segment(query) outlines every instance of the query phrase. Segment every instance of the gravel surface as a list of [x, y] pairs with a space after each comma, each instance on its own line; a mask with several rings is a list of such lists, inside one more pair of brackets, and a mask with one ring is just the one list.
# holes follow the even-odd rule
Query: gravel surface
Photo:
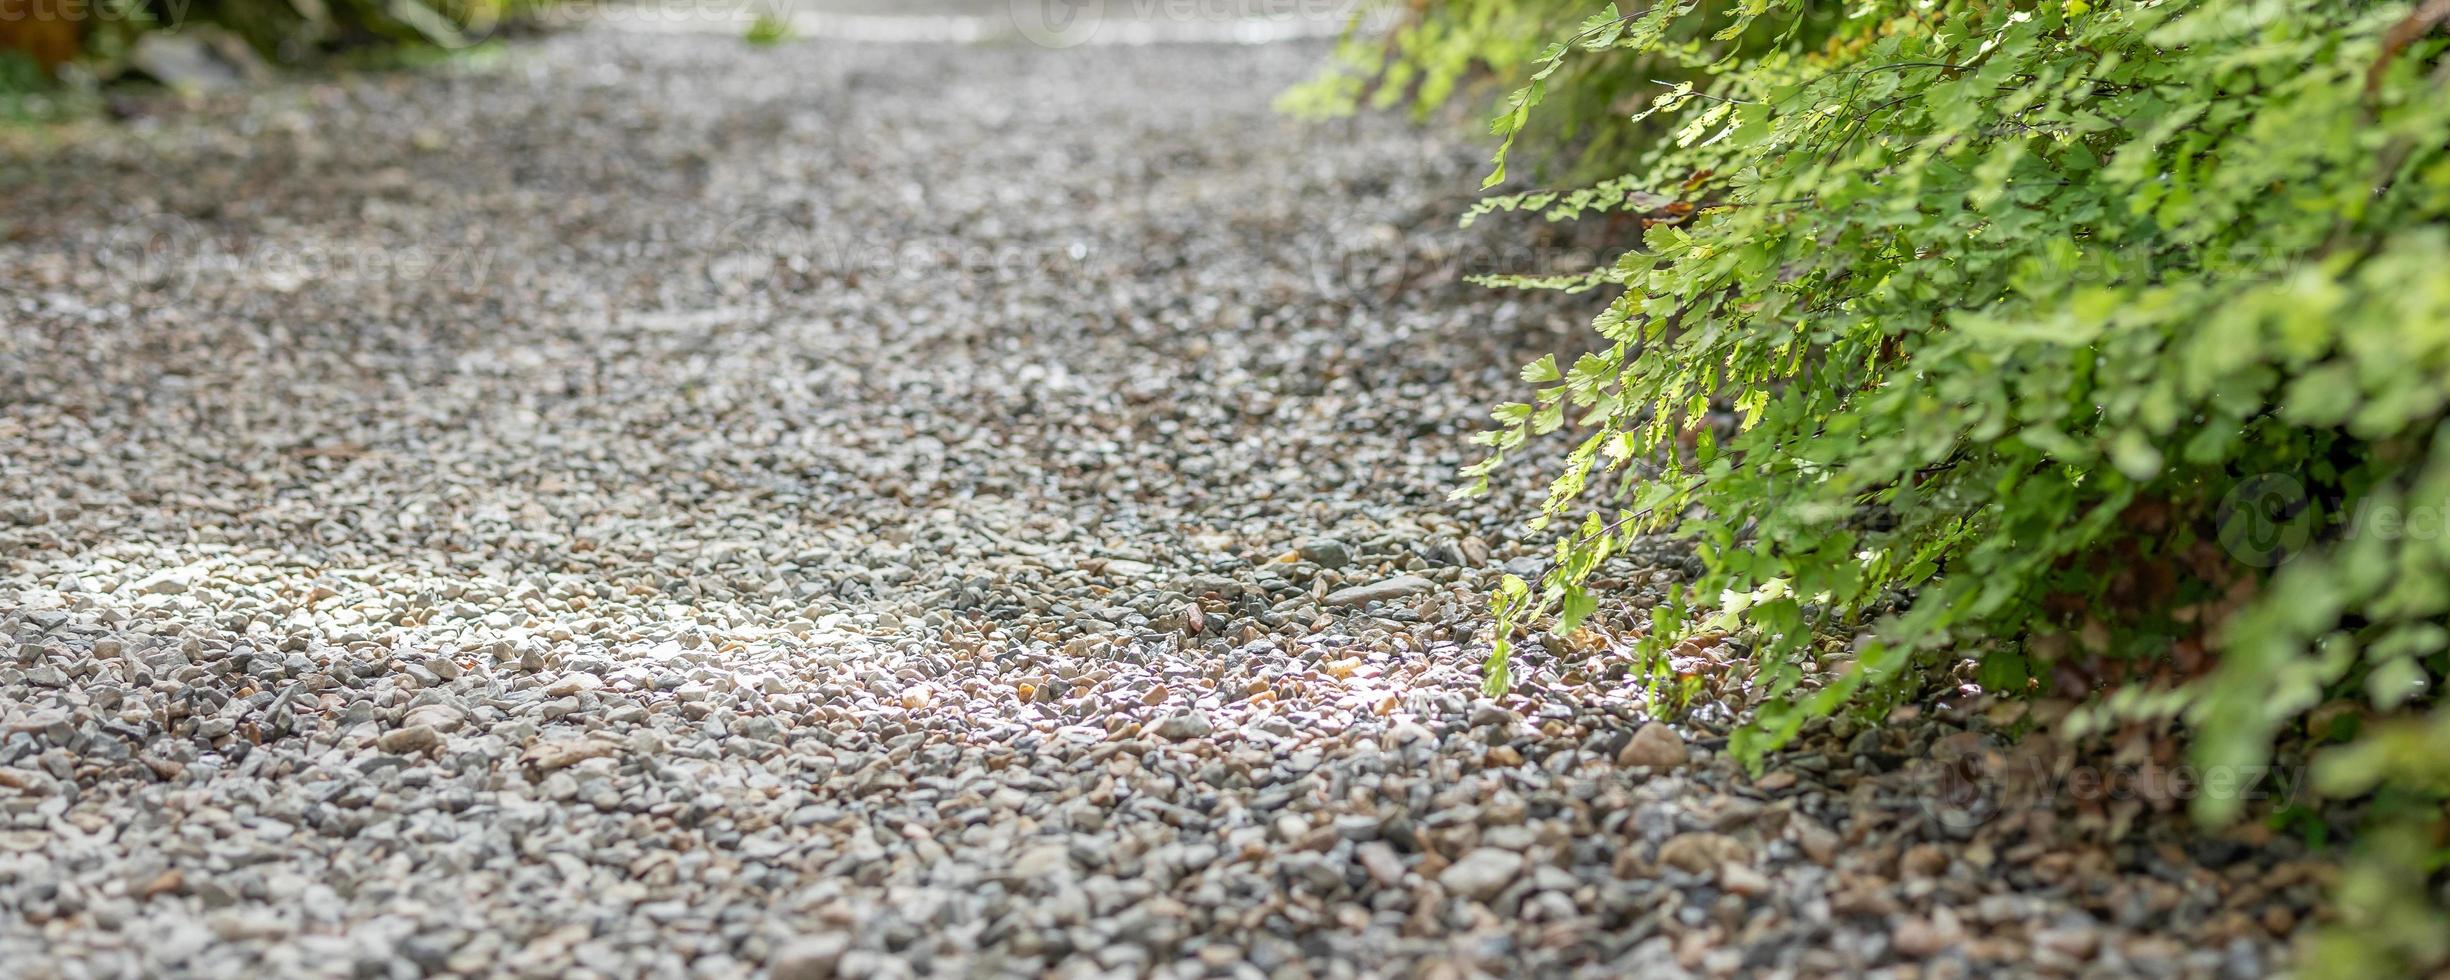
[[1722, 752], [1745, 687], [1730, 643], [1679, 651], [1698, 706], [1660, 721], [1608, 651], [1688, 560], [1664, 546], [1626, 556], [1598, 630], [1526, 651], [1527, 692], [1499, 704], [1476, 696], [1485, 591], [1501, 568], [1536, 572], [1539, 548], [1507, 520], [1526, 500], [1445, 501], [1481, 406], [1512, 391], [1511, 370], [1579, 327], [1584, 306], [1458, 286], [1457, 269], [1580, 261], [1565, 245], [1503, 254], [1453, 228], [1486, 146], [1382, 119], [1308, 127], [1270, 114], [1271, 95], [1317, 64], [1319, 45], [1034, 48], [740, 43], [589, 30], [431, 74], [308, 81], [7, 146], [0, 169], [0, 847], [0, 962], [13, 977], [972, 975], [1362, 976], [2090, 973], [2253, 976], [2267, 971], [2329, 874], [2288, 837], [2189, 834], [2161, 796], [2068, 789], [2081, 767], [2040, 739], [1996, 749], [2017, 708], [1911, 708], [1880, 729], [1820, 722], [1755, 779]]

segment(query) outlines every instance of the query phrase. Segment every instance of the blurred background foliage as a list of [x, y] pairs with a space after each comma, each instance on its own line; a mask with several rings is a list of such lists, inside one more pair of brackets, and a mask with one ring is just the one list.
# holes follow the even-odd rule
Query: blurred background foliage
[[311, 63], [337, 56], [383, 59], [462, 50], [484, 43], [550, 4], [550, 0], [10, 0], [0, 4], [0, 118], [49, 116], [88, 100], [97, 86], [126, 79], [147, 79], [181, 90], [207, 89], [253, 80], [275, 67]]

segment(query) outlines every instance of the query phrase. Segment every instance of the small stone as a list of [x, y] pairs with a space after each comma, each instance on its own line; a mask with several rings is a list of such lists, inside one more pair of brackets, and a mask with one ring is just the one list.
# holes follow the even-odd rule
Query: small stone
[[428, 704], [409, 710], [403, 717], [403, 725], [427, 727], [437, 732], [448, 732], [455, 731], [465, 724], [467, 716], [457, 708], [441, 704]]
[[1521, 722], [1522, 716], [1517, 712], [1504, 708], [1493, 701], [1481, 700], [1474, 704], [1467, 718], [1467, 724], [1473, 728], [1510, 727]]
[[2265, 907], [2258, 917], [2263, 927], [2275, 937], [2287, 937], [2297, 924], [2297, 916], [2292, 910], [2283, 905], [2274, 904]]
[[849, 938], [841, 934], [826, 934], [792, 940], [775, 951], [770, 958], [768, 966], [773, 980], [829, 980], [837, 975], [838, 967], [849, 947]]
[[1705, 832], [1692, 832], [1673, 837], [1659, 846], [1657, 862], [1694, 874], [1704, 874], [1726, 863], [1741, 861], [1746, 855], [1745, 848], [1732, 838], [1720, 834]]
[[1158, 736], [1171, 740], [1180, 741], [1207, 737], [1214, 732], [1213, 724], [1205, 713], [1195, 710], [1186, 710], [1170, 715], [1159, 724], [1156, 730]]
[[1731, 861], [1720, 865], [1718, 880], [1720, 887], [1731, 893], [1746, 897], [1756, 897], [1770, 892], [1771, 882], [1767, 877], [1747, 864]]
[[49, 775], [32, 770], [8, 768], [0, 768], [0, 788], [22, 791], [29, 796], [47, 795], [54, 790], [56, 781]]
[[1029, 879], [1042, 878], [1068, 871], [1071, 866], [1068, 849], [1062, 844], [1044, 844], [1023, 852], [1014, 862], [1011, 867], [1012, 874], [1016, 877]]
[[181, 869], [171, 868], [154, 877], [137, 891], [137, 897], [145, 901], [161, 895], [175, 893], [185, 886], [185, 874]]
[[1911, 847], [1900, 857], [1900, 869], [1906, 876], [1926, 878], [1938, 877], [1946, 871], [1949, 861], [1948, 853], [1939, 846], [1925, 843]]
[[2064, 925], [2036, 931], [2033, 935], [2033, 943], [2037, 950], [2043, 950], [2077, 961], [2090, 960], [2097, 949], [2099, 941], [2098, 930], [2090, 925]]
[[574, 738], [540, 741], [529, 748], [522, 756], [522, 763], [539, 774], [552, 772], [589, 759], [613, 754], [619, 751], [619, 745], [610, 741], [596, 738]]
[[1523, 866], [1523, 856], [1514, 852], [1482, 846], [1466, 854], [1439, 874], [1438, 881], [1449, 893], [1477, 900], [1484, 900], [1495, 895], [1518, 876]]
[[386, 731], [377, 738], [377, 747], [385, 752], [401, 755], [407, 755], [431, 751], [442, 744], [441, 736], [433, 727], [421, 724]]
[[1689, 752], [1684, 740], [1669, 725], [1654, 721], [1643, 725], [1617, 756], [1619, 766], [1639, 766], [1662, 770], [1682, 767], [1689, 761]]
[[1908, 918], [1899, 923], [1891, 932], [1890, 942], [1900, 955], [1916, 959], [1928, 958], [1944, 950], [1949, 944], [1949, 940], [1938, 928], [1928, 921], [1918, 918]]
[[197, 576], [190, 569], [169, 569], [152, 574], [132, 584], [129, 589], [138, 594], [151, 595], [167, 595], [182, 594], [188, 590]]
[[1798, 847], [1809, 860], [1824, 867], [1832, 866], [1840, 843], [1837, 834], [1809, 819], [1799, 817], [1791, 822], [1791, 831]]
[[1333, 607], [1361, 605], [1398, 598], [1432, 590], [1436, 585], [1424, 577], [1405, 575], [1375, 583], [1349, 587], [1329, 593], [1323, 600], [1326, 605]]
[[1373, 880], [1382, 887], [1392, 887], [1400, 883], [1405, 877], [1405, 868], [1393, 848], [1382, 842], [1372, 841], [1358, 845], [1353, 854]]
[[1351, 551], [1343, 542], [1331, 537], [1318, 537], [1305, 540], [1297, 546], [1296, 553], [1300, 559], [1314, 563], [1325, 568], [1336, 568], [1350, 563], [1352, 559]]

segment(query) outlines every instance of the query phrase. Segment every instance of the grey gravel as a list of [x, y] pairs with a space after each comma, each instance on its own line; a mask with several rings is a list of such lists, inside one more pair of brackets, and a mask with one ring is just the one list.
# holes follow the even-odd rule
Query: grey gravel
[[[1578, 633], [1520, 643], [1513, 696], [1479, 695], [1487, 593], [1501, 573], [1537, 574], [1544, 543], [1521, 532], [1538, 463], [1486, 502], [1445, 499], [1485, 404], [1514, 393], [1513, 368], [1584, 330], [1588, 297], [1526, 297], [1461, 285], [1459, 272], [1573, 268], [1589, 251], [1532, 223], [1453, 224], [1487, 154], [1475, 137], [1383, 118], [1299, 124], [1268, 109], [1325, 46], [780, 46], [580, 29], [427, 73], [295, 81], [190, 103], [165, 98], [65, 137], [0, 143], [0, 962], [16, 977], [780, 976], [2201, 975], [2277, 964], [2328, 873], [2285, 836], [2195, 833], [2167, 799], [2088, 800], [2013, 777], [2067, 774], [2077, 758], [2039, 738], [2001, 748], [2015, 713], [1972, 700], [1895, 714], [1867, 742], [1848, 721], [1815, 721], [1756, 777], [1724, 751], [1758, 687], [1729, 645], [1689, 643], [1666, 666], [1689, 706], [1666, 725], [1628, 651], [1687, 556], [1637, 541], [1603, 571], [1605, 606]], [[1922, 759], [1998, 760], [1970, 787]]]

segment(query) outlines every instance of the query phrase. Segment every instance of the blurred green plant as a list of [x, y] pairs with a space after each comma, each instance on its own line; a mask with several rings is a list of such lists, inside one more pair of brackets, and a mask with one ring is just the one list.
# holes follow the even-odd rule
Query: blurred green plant
[[759, 12], [745, 32], [744, 40], [752, 46], [771, 47], [789, 40], [795, 35], [792, 26], [788, 19], [770, 10], [764, 10]]
[[540, 0], [246, 0], [190, 0], [179, 7], [180, 21], [217, 24], [238, 33], [256, 50], [275, 62], [297, 62], [337, 51], [389, 45], [424, 46], [456, 51], [482, 42], [506, 25], [551, 4]]
[[[552, 5], [552, 0], [60, 0], [23, 6], [24, 17], [0, 20], [0, 93], [29, 104], [146, 69], [141, 49], [147, 35], [192, 32], [187, 39], [227, 65], [229, 53], [211, 50], [226, 37], [246, 61], [294, 64], [340, 56], [343, 61], [364, 62], [370, 52], [461, 51], [486, 43], [502, 29]], [[29, 62], [37, 69], [30, 74], [22, 69]]]
[[[2439, 926], [2450, 723], [2437, 691], [2450, 662], [2450, 187], [2450, 0], [1866, 0], [1841, 6], [1790, 0], [1670, 0], [1635, 10], [1458, 0], [1430, 4], [1385, 40], [1348, 38], [1333, 69], [1286, 101], [1307, 113], [1444, 102], [1481, 71], [1528, 80], [1498, 100], [1489, 196], [1465, 220], [1518, 211], [1561, 222], [1606, 215], [1642, 230], [1616, 260], [1573, 276], [1488, 276], [1494, 286], [1618, 291], [1594, 322], [1597, 350], [1524, 368], [1532, 397], [1498, 407], [1462, 493], [1482, 493], [1537, 436], [1577, 434], [1534, 524], [1559, 532], [1554, 562], [1536, 582], [1509, 576], [1497, 592], [1488, 688], [1510, 688], [1512, 647], [1527, 626], [1569, 634], [1601, 605], [1587, 584], [1635, 536], [1671, 532], [1691, 539], [1705, 571], [1653, 611], [1643, 650], [1658, 671], [1670, 646], [1699, 632], [1739, 631], [1766, 699], [1730, 746], [1755, 761], [1815, 717], [1855, 706], [1874, 714], [1961, 665], [1989, 689], [2081, 700], [2065, 734], [2180, 722], [2199, 766], [2253, 768], [2316, 706], [2350, 697], [2374, 720], [2315, 758], [2318, 787], [2369, 812], [2332, 922], [2310, 939], [2317, 971], [2366, 976], [2441, 967], [2450, 942]], [[1567, 181], [1555, 190], [1508, 180], [1517, 148], [1537, 145]], [[2203, 793], [2192, 804], [2208, 822], [2241, 817], [2239, 798]]]

